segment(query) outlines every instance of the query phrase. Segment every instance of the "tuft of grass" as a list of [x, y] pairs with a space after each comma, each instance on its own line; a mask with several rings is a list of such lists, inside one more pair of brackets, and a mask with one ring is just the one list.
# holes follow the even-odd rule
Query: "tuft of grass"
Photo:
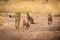
[[0, 16], [0, 29], [4, 27], [4, 26], [5, 20], [4, 22], [4, 17]]
[[27, 9], [22, 9], [18, 11], [21, 11], [19, 12], [26, 13], [32, 11]]

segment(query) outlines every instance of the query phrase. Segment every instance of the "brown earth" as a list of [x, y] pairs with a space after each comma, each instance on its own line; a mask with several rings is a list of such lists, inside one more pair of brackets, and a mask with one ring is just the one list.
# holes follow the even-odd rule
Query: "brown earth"
[[[49, 27], [47, 19], [48, 18], [47, 14], [30, 14], [30, 16], [32, 16], [34, 18], [34, 21], [36, 24], [32, 24], [32, 25], [31, 24], [29, 30], [25, 30], [23, 32], [22, 21], [23, 19], [26, 19], [26, 15], [25, 14], [22, 14], [21, 23], [20, 23], [20, 26], [19, 29], [17, 29], [15, 28], [15, 18], [10, 18], [10, 17], [8, 17], [8, 15], [7, 16], [1, 16], [4, 17], [4, 19], [6, 22], [7, 25], [5, 27], [3, 26], [3, 28], [0, 29], [0, 40], [60, 40], [60, 27], [57, 27], [60, 22], [60, 20], [59, 23], [57, 24], [57, 21], [56, 20], [58, 20], [56, 19], [56, 20], [54, 19], [54, 17], [53, 17], [53, 20], [55, 20], [55, 21], [53, 21], [53, 23]], [[56, 26], [55, 24], [57, 24]], [[56, 22], [55, 21], [56, 21]], [[54, 23], [55, 22], [55, 23]]]

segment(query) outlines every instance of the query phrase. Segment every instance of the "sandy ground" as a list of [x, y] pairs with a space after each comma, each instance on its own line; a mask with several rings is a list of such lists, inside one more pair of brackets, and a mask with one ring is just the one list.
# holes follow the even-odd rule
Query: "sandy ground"
[[[48, 21], [47, 21], [47, 15], [46, 14], [30, 14], [34, 18], [34, 21], [36, 24], [32, 24], [32, 25], [31, 24], [29, 30], [25, 30], [23, 32], [22, 21], [23, 19], [27, 18], [25, 17], [26, 15], [25, 14], [22, 14], [21, 23], [20, 23], [20, 26], [19, 29], [17, 29], [15, 28], [15, 18], [11, 18], [7, 16], [3, 16], [5, 21], [6, 20], [6, 23], [5, 24], [8, 24], [6, 26], [0, 29], [0, 40], [60, 40], [60, 27], [57, 27], [59, 25], [57, 24], [57, 26], [55, 25], [57, 21], [55, 20], [53, 22], [50, 26], [47, 24]], [[54, 18], [54, 17], [53, 17]], [[56, 22], [55, 21], [56, 21]], [[60, 22], [60, 21], [59, 22]], [[55, 23], [54, 22], [55, 22]]]

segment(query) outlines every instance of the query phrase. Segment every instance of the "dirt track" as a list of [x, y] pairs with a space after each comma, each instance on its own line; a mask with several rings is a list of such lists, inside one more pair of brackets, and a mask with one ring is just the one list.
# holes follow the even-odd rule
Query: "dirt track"
[[[53, 25], [50, 26], [46, 23], [48, 22], [47, 19], [47, 15], [45, 14], [31, 14], [33, 15], [29, 14], [34, 18], [34, 20], [36, 24], [32, 24], [30, 28], [28, 29], [30, 30], [27, 30], [23, 31], [22, 22], [22, 21], [25, 17], [26, 19], [25, 14], [22, 14], [23, 19], [22, 17], [19, 29], [16, 29], [15, 26], [15, 18], [11, 18], [7, 16], [4, 17], [4, 21], [5, 19], [7, 23], [5, 24], [7, 24], [5, 28], [4, 26], [1, 30], [0, 28], [0, 40], [60, 40], [60, 28], [57, 27]], [[54, 24], [53, 22], [52, 24]], [[39, 16], [38, 17], [38, 15], [39, 15]]]

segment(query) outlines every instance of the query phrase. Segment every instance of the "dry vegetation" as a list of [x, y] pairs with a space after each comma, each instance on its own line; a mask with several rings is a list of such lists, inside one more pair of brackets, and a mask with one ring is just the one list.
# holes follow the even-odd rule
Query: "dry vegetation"
[[[53, 15], [53, 21], [52, 25], [49, 26], [48, 23], [48, 14], [47, 16], [48, 12], [50, 14], [60, 14], [60, 1], [52, 0], [48, 0], [48, 2], [45, 0], [34, 0], [36, 1], [32, 0], [34, 1], [30, 0], [26, 1], [28, 0], [23, 1], [25, 0], [21, 1], [23, 0], [14, 0], [2, 1], [0, 0], [0, 10], [1, 14], [3, 13], [1, 12], [6, 12], [4, 13], [3, 14], [7, 14], [6, 13], [9, 15], [5, 15], [1, 16], [0, 14], [0, 40], [60, 40], [60, 17], [54, 17]], [[37, 24], [33, 24], [31, 25], [30, 26], [29, 30], [24, 30], [23, 32], [23, 24], [22, 26], [23, 21], [22, 20], [25, 19], [26, 19], [26, 15], [22, 13], [25, 13], [27, 12], [30, 12], [30, 16], [35, 20], [33, 21]], [[15, 26], [16, 25], [15, 22], [15, 17], [12, 18], [8, 16], [11, 15], [13, 16], [14, 14], [14, 17], [16, 12], [20, 12], [23, 14], [21, 16], [21, 21], [19, 27], [19, 29], [16, 29]], [[9, 14], [9, 12], [10, 12], [10, 13]], [[43, 13], [45, 14], [42, 14]], [[53, 28], [53, 26], [54, 26], [54, 27]], [[59, 26], [59, 27], [58, 28], [58, 26]]]
[[26, 1], [20, 0], [9, 0], [9, 1], [5, 3], [3, 2], [4, 1], [0, 2], [1, 7], [0, 5], [0, 11], [13, 12], [21, 12], [28, 11], [26, 12], [30, 11], [28, 12], [33, 12], [46, 13], [52, 13], [56, 14], [56, 13], [60, 12], [60, 1], [54, 0], [47, 0], [49, 1], [43, 0], [38, 0], [30, 1], [32, 0], [27, 1], [27, 0]]

